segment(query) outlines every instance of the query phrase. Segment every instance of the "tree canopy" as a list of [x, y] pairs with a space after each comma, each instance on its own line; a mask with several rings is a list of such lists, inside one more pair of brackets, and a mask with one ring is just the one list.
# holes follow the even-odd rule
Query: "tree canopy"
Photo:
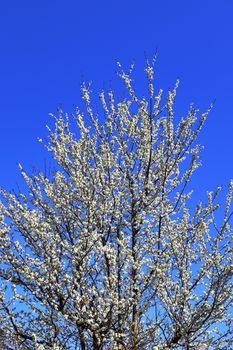
[[207, 198], [195, 205], [192, 200], [190, 182], [193, 172], [199, 167], [199, 155], [201, 148], [196, 141], [209, 111], [202, 114], [192, 105], [185, 117], [174, 117], [174, 103], [178, 84], [163, 98], [163, 91], [154, 92], [154, 63], [147, 62], [145, 70], [148, 87], [147, 97], [138, 97], [132, 84], [132, 68], [126, 73], [119, 63], [118, 74], [124, 83], [128, 96], [116, 102], [116, 96], [112, 90], [99, 93], [104, 121], [97, 117], [92, 105], [89, 85], [82, 85], [82, 97], [86, 105], [86, 113], [75, 110], [75, 128], [71, 127], [70, 118], [60, 110], [55, 118], [55, 129], [49, 129], [49, 138], [44, 144], [55, 160], [56, 168], [51, 176], [39, 171], [30, 175], [20, 166], [21, 172], [28, 186], [28, 191], [8, 192], [1, 190], [0, 221], [0, 308], [1, 326], [8, 339], [14, 339], [16, 349], [60, 350], [89, 349], [99, 350], [122, 349], [133, 350], [198, 349], [229, 350], [232, 345], [232, 230], [230, 226], [233, 181], [230, 185], [221, 219], [215, 220], [220, 188], [213, 192], [208, 192]]

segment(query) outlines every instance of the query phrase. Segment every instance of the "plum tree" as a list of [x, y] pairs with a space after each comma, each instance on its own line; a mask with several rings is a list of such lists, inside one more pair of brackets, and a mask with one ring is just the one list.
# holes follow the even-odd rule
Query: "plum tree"
[[118, 74], [124, 83], [128, 96], [116, 103], [113, 91], [101, 92], [99, 96], [104, 116], [104, 123], [97, 118], [92, 107], [89, 85], [82, 85], [82, 97], [86, 105], [86, 115], [75, 110], [76, 130], [71, 127], [68, 116], [60, 110], [55, 118], [55, 128], [49, 131], [49, 139], [44, 143], [57, 165], [51, 177], [41, 171], [29, 176], [21, 165], [21, 172], [28, 186], [27, 194], [20, 191], [16, 194], [2, 190], [0, 240], [0, 278], [1, 282], [0, 309], [2, 327], [16, 340], [18, 349], [58, 350], [65, 349], [99, 350], [110, 349], [152, 350], [179, 349], [229, 349], [232, 345], [232, 230], [230, 226], [233, 181], [229, 186], [222, 221], [215, 219], [220, 188], [213, 192], [209, 192], [205, 201], [194, 204], [191, 199], [190, 180], [199, 163], [200, 146], [195, 142], [210, 110], [200, 115], [192, 104], [185, 118], [174, 117], [174, 104], [178, 83], [163, 99], [163, 92], [154, 93], [154, 61], [147, 62], [145, 70], [148, 86], [148, 98], [138, 97], [132, 85], [132, 68], [127, 74], [119, 63]]

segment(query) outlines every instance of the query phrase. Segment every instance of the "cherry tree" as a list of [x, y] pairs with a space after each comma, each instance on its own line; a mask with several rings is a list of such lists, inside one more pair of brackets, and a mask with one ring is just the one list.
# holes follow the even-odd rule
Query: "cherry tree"
[[75, 127], [71, 126], [71, 120], [60, 109], [55, 117], [55, 127], [49, 130], [48, 140], [43, 143], [52, 156], [56, 165], [52, 176], [39, 171], [30, 175], [20, 166], [21, 173], [27, 185], [28, 191], [8, 192], [1, 190], [0, 239], [0, 308], [1, 326], [8, 338], [14, 340], [14, 349], [63, 350], [67, 349], [122, 350], [209, 349], [220, 350], [232, 348], [232, 230], [230, 225], [233, 182], [230, 182], [225, 204], [222, 205], [217, 219], [215, 214], [219, 207], [218, 201], [220, 189], [207, 193], [207, 198], [195, 205], [191, 199], [192, 189], [190, 182], [193, 172], [199, 167], [199, 155], [201, 148], [196, 141], [210, 109], [201, 115], [192, 104], [187, 115], [179, 119], [174, 116], [174, 103], [179, 82], [164, 98], [162, 90], [154, 93], [154, 60], [145, 67], [148, 86], [147, 98], [137, 96], [132, 83], [132, 66], [127, 74], [118, 63], [118, 74], [126, 87], [127, 97], [117, 102], [113, 90], [99, 93], [103, 114], [98, 118], [92, 106], [90, 86], [84, 84], [81, 89], [86, 108], [85, 114], [75, 110]]

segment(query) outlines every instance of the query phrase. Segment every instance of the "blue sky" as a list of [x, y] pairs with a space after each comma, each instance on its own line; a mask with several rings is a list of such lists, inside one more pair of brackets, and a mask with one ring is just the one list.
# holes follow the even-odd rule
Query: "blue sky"
[[144, 51], [150, 58], [156, 49], [158, 53], [156, 68], [157, 87], [166, 90], [173, 85], [178, 77], [181, 81], [177, 101], [177, 109], [185, 114], [191, 100], [204, 111], [216, 97], [216, 103], [199, 140], [206, 147], [202, 155], [203, 165], [194, 178], [194, 182], [198, 195], [221, 184], [226, 184], [233, 175], [233, 133], [233, 0], [167, 0], [121, 1], [104, 0], [94, 1], [69, 0], [13, 1], [0, 1], [0, 104], [1, 108], [0, 149], [0, 186], [11, 189], [16, 187], [16, 183], [21, 181], [16, 162], [21, 162], [28, 171], [32, 165], [42, 169], [44, 160], [47, 156], [41, 145], [37, 141], [37, 137], [44, 137], [47, 133], [44, 124], [52, 124], [52, 119], [47, 115], [61, 105], [65, 111], [72, 113], [74, 106], [80, 104], [80, 84], [84, 80], [93, 82], [93, 90], [97, 93], [103, 86], [108, 87], [111, 80], [116, 87], [119, 82], [114, 74], [116, 67], [115, 61], [120, 60], [127, 68], [134, 59], [136, 64], [135, 81], [138, 90], [142, 89], [141, 73], [144, 68]]

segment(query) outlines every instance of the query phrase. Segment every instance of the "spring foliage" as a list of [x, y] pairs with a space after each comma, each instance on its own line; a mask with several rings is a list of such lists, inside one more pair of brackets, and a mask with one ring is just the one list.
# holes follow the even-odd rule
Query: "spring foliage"
[[82, 96], [86, 106], [86, 114], [75, 111], [76, 130], [72, 129], [67, 116], [60, 110], [55, 118], [55, 129], [49, 131], [49, 139], [45, 144], [58, 166], [51, 177], [41, 172], [29, 176], [21, 166], [21, 172], [28, 186], [27, 194], [2, 192], [0, 227], [0, 308], [1, 326], [6, 336], [16, 342], [14, 349], [63, 350], [67, 349], [98, 350], [122, 349], [135, 350], [196, 349], [230, 349], [232, 345], [232, 234], [229, 222], [232, 213], [230, 208], [233, 186], [230, 182], [222, 220], [215, 220], [219, 188], [214, 192], [208, 192], [206, 201], [190, 205], [190, 178], [199, 164], [200, 146], [195, 143], [209, 111], [200, 115], [192, 105], [186, 116], [180, 119], [174, 118], [174, 103], [178, 82], [164, 100], [162, 91], [154, 92], [154, 62], [147, 62], [145, 71], [148, 84], [148, 98], [138, 98], [132, 85], [131, 70], [127, 74], [119, 63], [119, 73], [129, 96], [116, 103], [113, 91], [101, 92], [99, 96], [105, 120], [102, 124], [92, 109], [89, 85], [82, 85]]

